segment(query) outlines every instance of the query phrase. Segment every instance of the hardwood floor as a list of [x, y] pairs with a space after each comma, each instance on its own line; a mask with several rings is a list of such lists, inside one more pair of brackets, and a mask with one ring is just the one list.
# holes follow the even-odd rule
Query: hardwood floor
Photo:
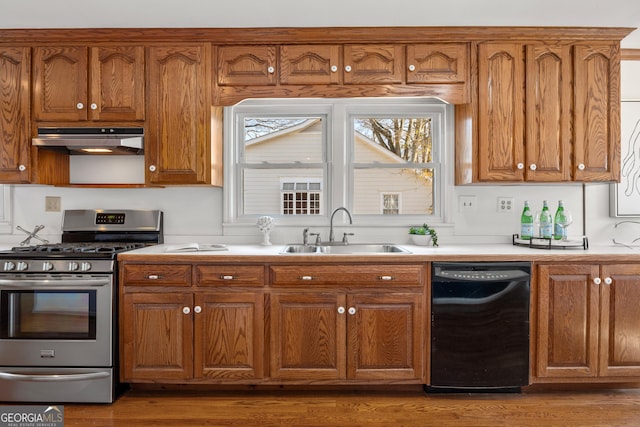
[[530, 427], [535, 426], [589, 427], [640, 426], [640, 389], [623, 389], [600, 391], [526, 393], [518, 394], [425, 394], [420, 388], [385, 391], [376, 390], [342, 391], [217, 391], [213, 392], [132, 390], [126, 393], [111, 405], [87, 405], [65, 404], [65, 427], [86, 426], [260, 426], [298, 426], [302, 427], [339, 426], [395, 427], [400, 426]]

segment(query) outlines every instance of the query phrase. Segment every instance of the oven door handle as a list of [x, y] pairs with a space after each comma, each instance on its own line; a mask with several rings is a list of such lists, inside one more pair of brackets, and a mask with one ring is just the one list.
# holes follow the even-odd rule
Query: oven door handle
[[0, 379], [12, 381], [46, 382], [69, 381], [76, 381], [91, 380], [109, 377], [111, 375], [107, 372], [103, 372], [68, 374], [41, 374], [37, 375], [25, 374], [19, 374], [4, 372], [0, 372]]
[[61, 281], [47, 280], [26, 280], [0, 279], [0, 286], [3, 290], [6, 289], [16, 290], [25, 289], [30, 289], [47, 290], [51, 289], [56, 290], [83, 287], [99, 287], [111, 285], [111, 278], [101, 278], [99, 279], [78, 279]]

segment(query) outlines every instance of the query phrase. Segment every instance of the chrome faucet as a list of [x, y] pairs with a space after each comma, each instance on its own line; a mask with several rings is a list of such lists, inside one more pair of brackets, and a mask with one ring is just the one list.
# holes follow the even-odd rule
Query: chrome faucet
[[330, 225], [329, 242], [334, 242], [333, 220], [336, 213], [341, 210], [345, 211], [349, 218], [350, 224], [353, 224], [352, 216], [351, 215], [347, 208], [343, 207], [338, 207], [340, 208], [335, 209], [332, 214], [330, 218]]

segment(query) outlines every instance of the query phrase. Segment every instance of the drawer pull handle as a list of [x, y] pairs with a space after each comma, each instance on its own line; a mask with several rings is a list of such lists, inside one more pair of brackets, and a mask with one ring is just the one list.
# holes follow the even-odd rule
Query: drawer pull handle
[[301, 276], [300, 275], [299, 280], [308, 281], [314, 280], [314, 277], [312, 276]]
[[385, 281], [389, 281], [394, 280], [394, 278], [393, 276], [389, 276], [385, 275], [386, 276], [379, 276], [379, 280]]
[[220, 279], [223, 280], [234, 280], [235, 277], [232, 275], [220, 275]]
[[162, 278], [162, 276], [158, 275], [147, 275], [146, 278], [150, 280], [157, 280]]

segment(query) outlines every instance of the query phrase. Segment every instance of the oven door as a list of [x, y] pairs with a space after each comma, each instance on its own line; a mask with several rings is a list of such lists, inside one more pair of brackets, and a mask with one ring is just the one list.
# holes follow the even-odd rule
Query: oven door
[[21, 275], [0, 277], [0, 366], [43, 367], [112, 367], [112, 333], [113, 279], [112, 275], [81, 275]]

